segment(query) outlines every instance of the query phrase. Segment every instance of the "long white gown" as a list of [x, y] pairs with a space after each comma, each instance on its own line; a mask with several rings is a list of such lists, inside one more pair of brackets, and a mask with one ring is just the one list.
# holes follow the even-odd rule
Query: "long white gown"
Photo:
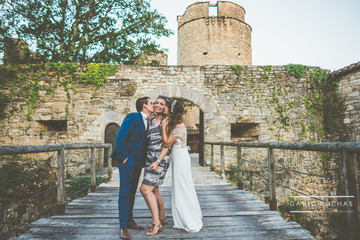
[[199, 232], [203, 226], [201, 209], [199, 203], [192, 178], [191, 167], [191, 159], [186, 144], [186, 127], [183, 128], [176, 128], [172, 131], [171, 135], [178, 137], [172, 147], [171, 153], [172, 167], [172, 212], [174, 224], [173, 228], [186, 230], [188, 232]]

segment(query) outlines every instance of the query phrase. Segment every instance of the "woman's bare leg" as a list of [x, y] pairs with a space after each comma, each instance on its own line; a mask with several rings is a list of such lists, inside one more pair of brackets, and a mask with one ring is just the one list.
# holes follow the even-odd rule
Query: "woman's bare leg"
[[155, 224], [159, 225], [160, 224], [159, 215], [159, 210], [156, 196], [154, 193], [154, 188], [157, 188], [153, 186], [147, 186], [149, 185], [142, 184], [140, 188], [140, 191], [144, 198], [149, 208], [152, 215], [152, 223]]
[[159, 218], [162, 220], [164, 220], [166, 217], [165, 211], [163, 198], [162, 197], [159, 191], [159, 187], [158, 186], [154, 188], [154, 193], [156, 197], [157, 202], [159, 211]]

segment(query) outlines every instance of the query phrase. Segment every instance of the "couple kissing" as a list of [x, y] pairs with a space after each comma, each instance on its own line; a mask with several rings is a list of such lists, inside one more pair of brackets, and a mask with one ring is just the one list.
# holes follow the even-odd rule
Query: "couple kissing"
[[116, 140], [116, 147], [111, 155], [113, 159], [118, 161], [120, 180], [120, 190], [118, 203], [121, 239], [131, 239], [128, 229], [144, 230], [144, 227], [137, 225], [133, 218], [133, 210], [136, 192], [142, 168], [145, 166], [143, 179], [140, 190], [152, 215], [152, 222], [149, 226], [149, 230], [144, 234], [151, 236], [158, 234], [163, 230], [163, 226], [169, 223], [165, 215], [164, 202], [158, 187], [163, 184], [166, 173], [171, 161], [172, 167], [172, 212], [173, 228], [182, 229], [188, 232], [199, 232], [203, 226], [202, 219], [202, 214], [192, 179], [191, 168], [191, 160], [186, 143], [187, 139], [186, 127], [183, 122], [184, 108], [178, 100], [170, 100], [167, 96], [159, 95], [154, 104], [149, 97], [137, 98], [136, 105], [137, 112], [128, 114], [121, 125]]

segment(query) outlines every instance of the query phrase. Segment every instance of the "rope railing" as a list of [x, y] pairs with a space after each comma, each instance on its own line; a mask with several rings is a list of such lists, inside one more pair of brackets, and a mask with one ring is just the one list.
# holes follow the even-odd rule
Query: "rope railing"
[[[90, 178], [91, 184], [80, 191], [83, 191], [90, 188], [92, 193], [96, 191], [96, 160], [95, 149], [103, 148], [106, 152], [107, 159], [103, 160], [107, 162], [107, 175], [110, 180], [112, 176], [112, 167], [110, 155], [112, 149], [112, 145], [108, 143], [72, 143], [68, 144], [42, 145], [3, 146], [0, 146], [0, 155], [14, 155], [23, 154], [42, 153], [57, 152], [57, 166], [48, 170], [38, 172], [27, 176], [3, 180], [0, 184], [9, 183], [15, 183], [19, 181], [25, 180], [29, 181], [29, 179], [34, 178], [46, 173], [57, 170], [56, 183], [51, 187], [33, 195], [28, 197], [26, 197], [12, 203], [0, 207], [0, 211], [5, 211], [11, 207], [15, 206], [44, 194], [52, 190], [57, 189], [56, 202], [51, 206], [40, 212], [34, 217], [30, 219], [24, 220], [16, 226], [13, 226], [9, 229], [5, 230], [2, 234], [10, 234], [12, 230], [26, 225], [41, 215], [46, 213], [55, 207], [56, 213], [59, 214], [64, 214], [66, 201], [65, 200], [65, 168], [67, 167], [65, 161], [65, 151], [81, 149], [90, 149], [91, 151], [90, 158], [86, 158], [90, 166]], [[101, 157], [99, 152], [98, 157]]]
[[0, 181], [0, 184], [4, 184], [8, 183], [21, 181], [27, 179], [34, 177], [39, 176], [46, 173], [56, 170], [58, 168], [50, 168], [52, 169], [41, 171], [43, 172], [40, 172], [24, 177], [11, 179], [3, 181]]
[[16, 202], [10, 204], [6, 206], [0, 208], [0, 212], [2, 210], [5, 210], [11, 207], [19, 204], [28, 200], [33, 199], [38, 196], [39, 196], [56, 188], [57, 188], [57, 185], [55, 185], [51, 187], [40, 192], [33, 195], [20, 200]]
[[[210, 157], [211, 161], [210, 165], [212, 172], [214, 169], [214, 155], [220, 155], [221, 175], [224, 179], [225, 175], [225, 158], [237, 159], [237, 170], [238, 188], [243, 190], [245, 185], [246, 187], [265, 196], [266, 194], [246, 184], [242, 172], [251, 176], [266, 180], [269, 187], [269, 193], [268, 197], [271, 210], [277, 210], [277, 202], [287, 205], [282, 202], [277, 198], [276, 191], [276, 187], [279, 186], [315, 200], [323, 202], [329, 202], [315, 196], [315, 197], [293, 188], [287, 186], [277, 181], [276, 176], [275, 168], [294, 173], [303, 174], [314, 177], [333, 180], [344, 183], [345, 188], [346, 198], [349, 202], [350, 196], [353, 201], [353, 206], [338, 206], [347, 209], [348, 232], [347, 234], [307, 215], [302, 213], [305, 217], [322, 225], [342, 235], [346, 235], [347, 239], [356, 239], [359, 233], [358, 227], [360, 223], [359, 214], [359, 197], [358, 184], [356, 172], [356, 155], [360, 153], [360, 142], [338, 142], [304, 143], [276, 142], [205, 142], [203, 146], [210, 145], [211, 150]], [[304, 172], [280, 166], [275, 164], [274, 149], [305, 151], [330, 152], [341, 153], [343, 165], [343, 177], [339, 178]], [[267, 157], [263, 162], [257, 161], [251, 161], [241, 157], [242, 148], [263, 148], [267, 150]], [[249, 172], [244, 169], [244, 162], [249, 162], [257, 165], [252, 167], [264, 166], [263, 164], [268, 164], [267, 177], [257, 175]], [[232, 156], [226, 155], [224, 146], [229, 146], [236, 147], [236, 157]], [[214, 146], [220, 146], [219, 152], [214, 153]]]
[[274, 165], [274, 167], [285, 170], [298, 173], [307, 175], [321, 178], [330, 179], [341, 181], [343, 181], [345, 180], [341, 178], [337, 178], [325, 176], [309, 173], [303, 172], [296, 170], [290, 169], [285, 167], [277, 166], [279, 165]]

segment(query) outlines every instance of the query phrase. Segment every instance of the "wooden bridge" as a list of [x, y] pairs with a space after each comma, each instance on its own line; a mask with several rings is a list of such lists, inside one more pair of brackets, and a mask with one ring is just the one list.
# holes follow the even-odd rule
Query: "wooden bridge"
[[[338, 233], [346, 239], [358, 239], [359, 233], [359, 202], [358, 179], [356, 169], [356, 160], [360, 151], [360, 143], [256, 143], [204, 143], [211, 146], [210, 166], [213, 166], [214, 156], [214, 145], [220, 145], [221, 171], [222, 178], [213, 172], [207, 167], [201, 167], [195, 159], [192, 169], [193, 178], [204, 218], [204, 228], [198, 233], [189, 233], [171, 228], [172, 224], [171, 207], [171, 171], [168, 172], [165, 183], [160, 189], [164, 199], [166, 213], [170, 222], [159, 235], [149, 237], [145, 235], [146, 230], [141, 231], [129, 230], [133, 239], [201, 239], [261, 239], [265, 238], [274, 239], [315, 239], [296, 222], [286, 222], [277, 210], [277, 201], [281, 203], [276, 194], [276, 186], [279, 185], [315, 200], [319, 200], [297, 190], [289, 188], [276, 179], [275, 167], [301, 174], [310, 174], [292, 169], [287, 169], [276, 164], [273, 149], [279, 149], [317, 151], [341, 153], [343, 164], [343, 176], [338, 179], [325, 176], [312, 175], [316, 177], [326, 178], [344, 182], [346, 198], [352, 198], [354, 205], [345, 207], [347, 219], [348, 234], [309, 217], [313, 221]], [[19, 237], [10, 239], [119, 239], [119, 228], [117, 202], [119, 187], [119, 178], [117, 169], [112, 169], [108, 158], [107, 170], [110, 182], [96, 187], [96, 175], [100, 174], [96, 171], [96, 149], [104, 148], [107, 157], [111, 151], [111, 144], [80, 143], [76, 144], [43, 145], [35, 146], [0, 146], [0, 155], [6, 155], [30, 153], [57, 152], [57, 166], [50, 171], [57, 171], [57, 178], [56, 185], [32, 196], [10, 204], [0, 207], [1, 211], [8, 212], [27, 201], [53, 189], [57, 189], [57, 202], [39, 213], [11, 228], [6, 229], [8, 233], [31, 222], [29, 230]], [[240, 189], [244, 189], [245, 182], [241, 173], [247, 171], [244, 167], [244, 161], [250, 161], [242, 158], [242, 148], [263, 148], [267, 149], [268, 176], [256, 176], [267, 180], [269, 187], [269, 206], [264, 204], [248, 191], [239, 189], [224, 180], [225, 160], [224, 146], [234, 146], [236, 150], [238, 185]], [[65, 170], [66, 164], [64, 158], [65, 151], [73, 151], [79, 149], [86, 149], [91, 150], [91, 156], [85, 162], [90, 166], [89, 170], [91, 177], [90, 193], [85, 197], [74, 200], [66, 205], [65, 196]], [[136, 222], [141, 225], [146, 226], [151, 222], [151, 214], [142, 196], [137, 192], [137, 199], [135, 203], [134, 214]], [[60, 214], [30, 222], [54, 207]], [[7, 179], [3, 182], [17, 181], [24, 179], [28, 181], [28, 177], [17, 179]]]
[[[252, 194], [244, 190], [239, 190], [214, 173], [209, 171], [209, 167], [202, 167], [197, 164], [193, 163], [192, 173], [204, 219], [204, 228], [198, 233], [190, 233], [172, 228], [171, 207], [171, 170], [167, 175], [165, 184], [160, 188], [165, 204], [165, 210], [170, 223], [164, 227], [164, 231], [155, 236], [149, 237], [145, 235], [146, 229], [141, 231], [130, 229], [131, 239], [234, 239], [314, 239], [308, 232], [295, 222], [286, 222], [277, 211], [272, 211]], [[114, 170], [112, 179], [109, 183], [101, 185], [96, 189], [96, 193], [90, 193], [85, 197], [74, 200], [66, 206], [65, 214], [52, 216], [48, 218], [43, 218], [31, 224], [31, 229], [16, 239], [119, 239], [119, 228], [117, 202], [118, 198], [118, 171]], [[134, 211], [135, 221], [142, 226], [146, 226], [152, 221], [150, 212], [141, 194], [137, 193]]]

